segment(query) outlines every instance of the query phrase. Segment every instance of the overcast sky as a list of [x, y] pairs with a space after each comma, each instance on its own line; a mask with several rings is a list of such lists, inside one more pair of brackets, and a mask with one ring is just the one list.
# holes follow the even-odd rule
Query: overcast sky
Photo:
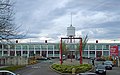
[[65, 37], [67, 34], [67, 27], [70, 26], [71, 22], [71, 11], [72, 13], [72, 24], [75, 28], [76, 26], [76, 36], [84, 36], [88, 34], [89, 38], [89, 42], [91, 40], [101, 39], [99, 40], [112, 40], [116, 39], [119, 40], [120, 38], [120, 0], [16, 0], [15, 5], [15, 20], [16, 24], [21, 25], [22, 25], [20, 29], [22, 31], [20, 32], [25, 32], [27, 33], [25, 42], [31, 41], [36, 42], [40, 42], [45, 40], [46, 39], [50, 42], [54, 42], [59, 41], [60, 37]]

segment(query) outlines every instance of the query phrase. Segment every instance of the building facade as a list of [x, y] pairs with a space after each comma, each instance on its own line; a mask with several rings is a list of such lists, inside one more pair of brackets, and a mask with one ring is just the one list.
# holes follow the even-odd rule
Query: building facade
[[[58, 57], [60, 56], [60, 52], [59, 43], [16, 43], [14, 44], [1, 44], [0, 47], [0, 57], [3, 56], [22, 56], [29, 57], [37, 55], [47, 57]], [[119, 46], [120, 44], [120, 43], [87, 43], [86, 47], [85, 48], [82, 53], [82, 56], [87, 58], [94, 57], [106, 56], [110, 56], [110, 46], [114, 46], [115, 45]], [[72, 55], [77, 56], [75, 55], [76, 49], [76, 44], [67, 44], [68, 49], [69, 51], [68, 55], [72, 53]]]

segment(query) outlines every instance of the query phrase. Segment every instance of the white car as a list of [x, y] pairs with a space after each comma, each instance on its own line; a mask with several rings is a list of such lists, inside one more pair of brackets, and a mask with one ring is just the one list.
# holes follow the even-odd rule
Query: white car
[[4, 70], [0, 70], [0, 75], [18, 75], [20, 74], [16, 74], [10, 71]]

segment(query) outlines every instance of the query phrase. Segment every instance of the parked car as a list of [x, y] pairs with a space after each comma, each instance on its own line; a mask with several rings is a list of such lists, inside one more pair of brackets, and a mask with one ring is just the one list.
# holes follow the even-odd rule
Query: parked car
[[106, 69], [109, 70], [107, 69], [112, 70], [112, 65], [109, 63], [104, 63]]
[[95, 73], [91, 72], [87, 72], [85, 73], [80, 73], [76, 75], [98, 75]]
[[101, 74], [106, 75], [106, 69], [104, 65], [100, 64], [96, 66], [95, 71], [97, 74]]
[[63, 55], [62, 59], [65, 60], [67, 59], [67, 56], [65, 55]]
[[0, 75], [19, 75], [21, 74], [16, 74], [10, 71], [4, 70], [0, 70]]
[[89, 58], [92, 60], [95, 60], [95, 58], [93, 57]]
[[100, 57], [98, 57], [94, 60], [99, 61], [105, 61], [105, 59]]
[[107, 64], [111, 64], [113, 67], [114, 65], [112, 61], [107, 60], [107, 61], [104, 62], [104, 64], [107, 63]]
[[43, 57], [41, 58], [36, 59], [38, 60], [51, 60], [51, 58]]

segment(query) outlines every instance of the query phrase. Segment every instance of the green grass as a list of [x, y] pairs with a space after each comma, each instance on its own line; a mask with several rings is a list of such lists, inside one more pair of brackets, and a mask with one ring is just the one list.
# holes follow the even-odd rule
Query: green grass
[[26, 66], [16, 65], [18, 66], [12, 66], [1, 68], [0, 69], [1, 70], [5, 70], [14, 71], [24, 67]]

